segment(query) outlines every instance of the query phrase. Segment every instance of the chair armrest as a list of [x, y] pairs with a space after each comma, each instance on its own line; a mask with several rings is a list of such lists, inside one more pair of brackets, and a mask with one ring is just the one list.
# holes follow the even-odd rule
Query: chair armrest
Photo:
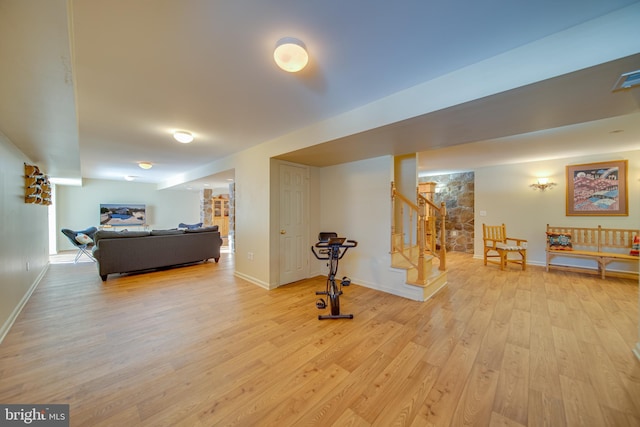
[[512, 238], [508, 237], [507, 236], [506, 241], [512, 241], [516, 242], [516, 245], [519, 246], [524, 246], [521, 244], [525, 243], [525, 245], [528, 241], [526, 239]]

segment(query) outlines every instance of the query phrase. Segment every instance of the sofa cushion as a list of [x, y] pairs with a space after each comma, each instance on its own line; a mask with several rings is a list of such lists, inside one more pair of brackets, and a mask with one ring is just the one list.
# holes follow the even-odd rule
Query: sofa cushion
[[150, 233], [151, 236], [174, 235], [175, 234], [184, 234], [186, 230], [174, 229], [169, 229], [167, 230], [152, 230]]
[[96, 243], [101, 239], [121, 238], [142, 237], [150, 235], [150, 231], [121, 231], [123, 232], [111, 231], [99, 230], [94, 236], [94, 240]]

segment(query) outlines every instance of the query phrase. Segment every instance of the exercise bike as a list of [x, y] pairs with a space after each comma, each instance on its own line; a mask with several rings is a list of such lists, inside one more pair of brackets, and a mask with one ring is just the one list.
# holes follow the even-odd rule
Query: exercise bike
[[[320, 232], [315, 248], [319, 248], [317, 253], [313, 245], [311, 249], [315, 257], [320, 260], [329, 260], [328, 264], [330, 268], [327, 278], [326, 287], [326, 291], [316, 291], [316, 295], [327, 295], [330, 307], [331, 314], [318, 316], [318, 320], [329, 319], [353, 319], [353, 314], [341, 314], [339, 298], [342, 293], [342, 286], [350, 286], [351, 280], [347, 277], [343, 277], [338, 286], [335, 278], [338, 268], [338, 264], [349, 248], [357, 247], [357, 242], [353, 240], [347, 240], [346, 238], [338, 237], [336, 232]], [[322, 309], [326, 308], [327, 302], [321, 298], [316, 301], [316, 305], [318, 309]]]

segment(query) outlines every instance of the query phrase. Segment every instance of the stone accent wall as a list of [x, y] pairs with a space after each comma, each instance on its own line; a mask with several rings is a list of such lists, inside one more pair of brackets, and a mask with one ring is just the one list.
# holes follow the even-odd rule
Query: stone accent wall
[[[446, 250], [469, 253], [474, 253], [474, 172], [431, 176], [419, 178], [419, 182], [437, 182], [436, 191], [433, 202], [439, 206], [444, 201], [447, 210], [446, 223]], [[440, 230], [440, 221], [438, 221], [436, 227]], [[441, 242], [441, 235], [437, 238]]]
[[213, 222], [212, 216], [213, 212], [213, 205], [212, 201], [213, 195], [212, 189], [201, 189], [200, 206], [200, 220], [203, 224], [203, 227], [212, 226]]
[[[204, 227], [213, 225], [213, 189], [203, 189], [200, 193], [200, 220], [203, 224]], [[231, 183], [229, 186], [229, 226], [228, 235], [224, 243], [229, 246], [230, 250], [234, 253], [235, 241], [235, 183]]]

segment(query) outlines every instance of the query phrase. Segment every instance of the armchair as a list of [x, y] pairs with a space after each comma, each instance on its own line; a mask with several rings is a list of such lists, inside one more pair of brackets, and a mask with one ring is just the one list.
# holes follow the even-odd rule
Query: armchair
[[76, 231], [65, 228], [60, 230], [78, 250], [73, 263], [77, 263], [83, 253], [90, 258], [94, 262], [96, 262], [90, 251], [94, 244], [94, 236], [97, 231], [97, 227], [90, 227], [84, 230]]
[[[507, 237], [506, 228], [505, 224], [498, 226], [488, 226], [483, 223], [483, 237], [484, 265], [486, 266], [488, 262], [500, 265], [500, 269], [503, 270], [507, 267], [507, 263], [514, 263], [522, 266], [522, 270], [526, 270], [526, 260], [527, 240], [523, 239]], [[515, 253], [516, 258], [508, 256]], [[490, 259], [492, 258], [499, 258], [499, 261]]]

